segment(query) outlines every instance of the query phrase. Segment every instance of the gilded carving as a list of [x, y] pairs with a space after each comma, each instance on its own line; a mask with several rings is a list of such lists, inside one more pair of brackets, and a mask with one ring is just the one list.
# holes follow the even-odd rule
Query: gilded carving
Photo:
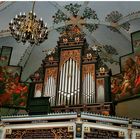
[[20, 139], [32, 139], [36, 138], [37, 139], [41, 138], [44, 139], [42, 138], [55, 139], [70, 139], [74, 138], [73, 131], [72, 132], [68, 132], [68, 128], [66, 127], [62, 127], [58, 128], [47, 128], [31, 129], [13, 129], [11, 133], [12, 134], [6, 134], [5, 138], [9, 138], [11, 139], [15, 138]]
[[98, 79], [97, 80], [97, 87], [101, 85], [105, 86], [104, 85], [104, 78], [100, 78]]
[[48, 78], [52, 76], [56, 81], [57, 77], [57, 73], [58, 69], [57, 67], [53, 67], [51, 68], [47, 68], [45, 72], [45, 82], [47, 82]]
[[60, 59], [60, 66], [62, 66], [67, 60], [71, 58], [72, 59], [77, 62], [78, 66], [79, 69], [80, 63], [80, 50], [63, 50], [62, 52], [61, 50]]
[[82, 80], [84, 80], [84, 79], [86, 75], [86, 74], [91, 73], [93, 80], [95, 79], [95, 64], [90, 64], [86, 65], [83, 65], [82, 68]]

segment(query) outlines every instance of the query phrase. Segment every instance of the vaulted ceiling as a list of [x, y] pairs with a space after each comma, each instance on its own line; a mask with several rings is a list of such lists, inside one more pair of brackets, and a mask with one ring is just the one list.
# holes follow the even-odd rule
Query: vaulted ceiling
[[[101, 49], [100, 56], [105, 64], [112, 69], [112, 73], [116, 74], [120, 72], [120, 64], [119, 66], [120, 57], [127, 54], [132, 53], [131, 37], [131, 33], [140, 30], [140, 1], [107, 1], [74, 1], [70, 2], [62, 1], [37, 1], [35, 4], [35, 12], [38, 18], [42, 18], [47, 24], [49, 32], [48, 39], [39, 46], [31, 46], [27, 42], [25, 45], [21, 43], [17, 43], [10, 34], [9, 29], [9, 23], [15, 16], [17, 14], [31, 11], [33, 2], [20, 2], [11, 1], [7, 2], [0, 2], [0, 47], [5, 46], [9, 46], [13, 47], [13, 50], [11, 58], [10, 65], [18, 65], [23, 67], [22, 78], [23, 81], [27, 80], [29, 76], [35, 72], [41, 65], [42, 61], [45, 57], [44, 49], [56, 47], [60, 34], [65, 28], [67, 26], [71, 24], [76, 24], [79, 28], [84, 33], [90, 48], [94, 45], [98, 45]], [[75, 19], [74, 16], [76, 13], [77, 17]]]

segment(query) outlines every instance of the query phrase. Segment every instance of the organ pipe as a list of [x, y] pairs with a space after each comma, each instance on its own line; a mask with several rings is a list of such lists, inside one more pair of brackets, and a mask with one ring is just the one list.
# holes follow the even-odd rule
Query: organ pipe
[[65, 71], [66, 67], [65, 69], [66, 65], [65, 64], [62, 70], [63, 80], [62, 78], [62, 83], [61, 96], [61, 105], [63, 105], [64, 93], [64, 88], [65, 84], [64, 86], [65, 80]]
[[66, 103], [67, 93], [68, 81], [68, 67], [69, 69], [68, 65], [69, 67], [69, 61], [67, 61], [66, 64], [66, 70], [65, 83], [64, 96], [64, 106]]
[[73, 103], [74, 91], [74, 83], [75, 85], [74, 80], [75, 68], [75, 61], [72, 61], [72, 81], [71, 94], [71, 106]]
[[77, 91], [77, 65], [76, 65], [75, 78], [75, 83], [74, 96], [74, 104], [78, 104], [76, 103], [77, 97], [76, 98]]
[[58, 97], [58, 105], [62, 104], [61, 103], [61, 97], [62, 85], [62, 67], [61, 67], [60, 80], [59, 79], [60, 83], [59, 88], [58, 94], [59, 92]]
[[77, 92], [78, 90], [77, 96], [77, 100], [78, 100], [77, 104], [79, 104], [80, 101], [79, 100], [80, 88], [80, 70], [78, 70], [78, 88]]
[[69, 68], [68, 81], [68, 92], [70, 95], [71, 82], [71, 76], [72, 70], [71, 72], [72, 68], [72, 60], [71, 58], [69, 62], [68, 60], [69, 64]]

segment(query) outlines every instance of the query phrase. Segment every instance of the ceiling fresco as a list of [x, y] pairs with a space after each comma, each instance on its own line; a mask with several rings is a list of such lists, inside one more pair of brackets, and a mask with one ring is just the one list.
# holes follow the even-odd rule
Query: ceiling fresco
[[61, 33], [67, 30], [73, 25], [76, 25], [85, 35], [89, 47], [93, 47], [98, 46], [100, 58], [102, 63], [112, 70], [113, 75], [120, 73], [120, 57], [132, 53], [133, 50], [131, 42], [131, 33], [140, 30], [140, 1], [106, 1], [71, 1], [37, 1], [35, 4], [35, 11], [36, 15], [44, 20], [47, 24], [49, 33], [48, 35], [48, 39], [39, 46], [30, 46], [27, 42], [25, 45], [21, 43], [17, 43], [11, 36], [9, 30], [9, 23], [13, 17], [21, 12], [25, 12], [27, 13], [31, 10], [33, 2], [13, 2], [7, 1], [9, 2], [0, 2], [0, 19], [2, 19], [0, 23], [0, 48], [3, 46], [8, 46], [13, 47], [13, 50], [11, 58], [10, 65], [17, 65], [23, 67], [22, 78], [23, 81], [27, 81], [30, 75], [31, 75], [38, 70], [45, 56], [44, 50], [56, 47]]

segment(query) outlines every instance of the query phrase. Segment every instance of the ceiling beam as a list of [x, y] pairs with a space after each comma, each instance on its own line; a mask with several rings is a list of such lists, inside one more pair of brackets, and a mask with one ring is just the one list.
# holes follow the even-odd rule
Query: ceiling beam
[[86, 19], [86, 23], [91, 24], [95, 24], [100, 25], [98, 24], [103, 25], [115, 27], [114, 26], [112, 23], [104, 21], [100, 21], [95, 19]]
[[116, 27], [117, 30], [130, 42], [131, 42], [131, 37], [129, 33], [127, 32], [126, 31], [126, 30], [121, 27]]
[[121, 18], [118, 22], [118, 25], [121, 25], [127, 22], [140, 18], [140, 12], [136, 12], [136, 13], [131, 14]]

